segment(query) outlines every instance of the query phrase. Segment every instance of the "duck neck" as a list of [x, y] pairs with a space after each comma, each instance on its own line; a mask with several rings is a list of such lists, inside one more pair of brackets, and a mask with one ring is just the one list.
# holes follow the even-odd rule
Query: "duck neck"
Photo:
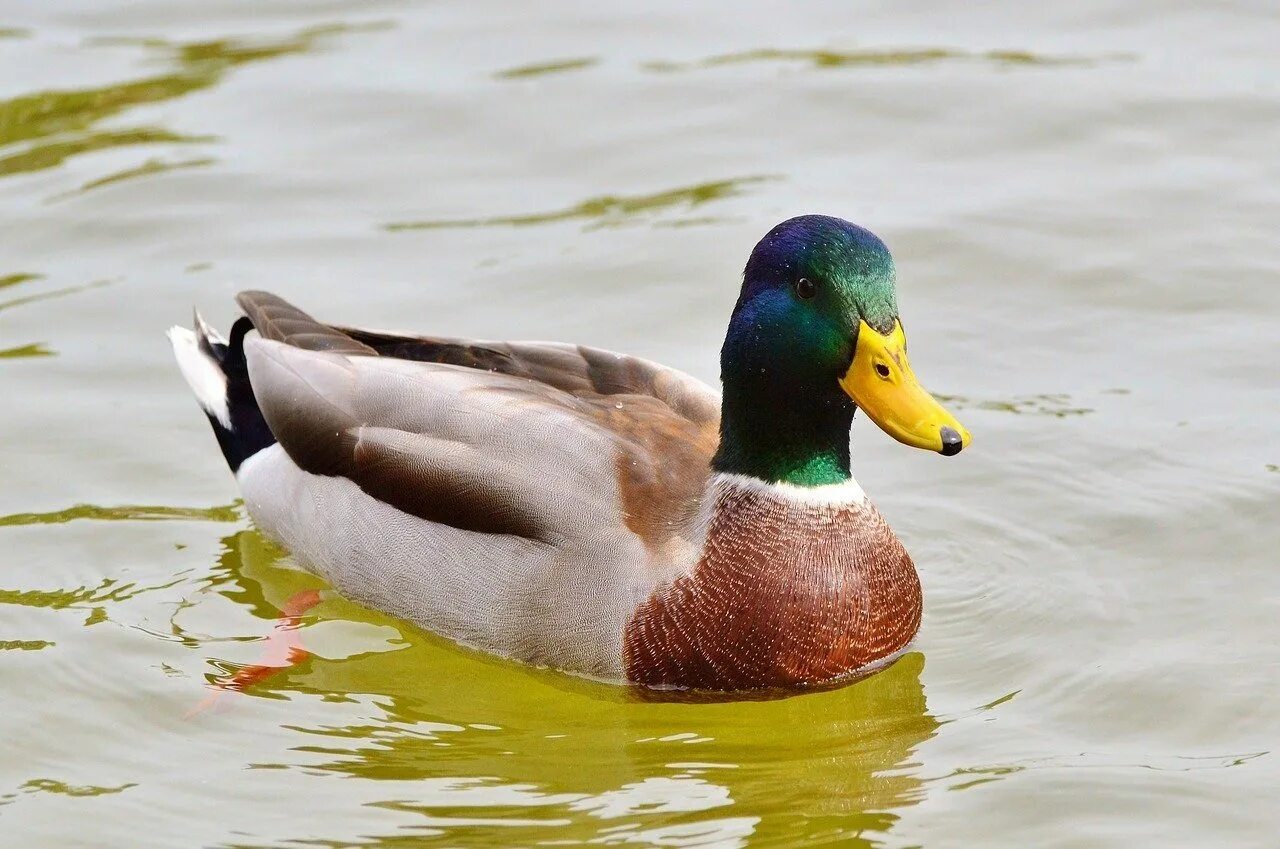
[[721, 420], [721, 441], [711, 466], [717, 471], [757, 478], [765, 482], [784, 483], [802, 487], [816, 487], [842, 483], [851, 479], [849, 435], [855, 408], [843, 393], [818, 399], [775, 398], [726, 381]]

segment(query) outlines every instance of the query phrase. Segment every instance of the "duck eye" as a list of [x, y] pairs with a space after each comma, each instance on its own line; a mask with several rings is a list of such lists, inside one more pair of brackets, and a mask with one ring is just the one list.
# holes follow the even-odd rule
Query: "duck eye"
[[801, 277], [795, 283], [795, 291], [798, 297], [805, 300], [812, 299], [816, 294], [817, 286], [811, 279]]

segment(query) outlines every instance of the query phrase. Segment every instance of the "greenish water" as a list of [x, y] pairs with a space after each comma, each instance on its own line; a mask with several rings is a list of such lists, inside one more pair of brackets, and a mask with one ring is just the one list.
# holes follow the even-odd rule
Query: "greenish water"
[[[1280, 239], [1280, 19], [1271, 3], [903, 4], [649, 4], [629, 10], [570, 4], [142, 0], [129, 3], [0, 1], [0, 640], [0, 847], [548, 846], [1274, 847], [1280, 735]], [[715, 381], [718, 349], [747, 251], [775, 221], [804, 211], [837, 214], [876, 229], [896, 252], [915, 368], [974, 432], [973, 448], [950, 461], [899, 447], [860, 420], [854, 428], [855, 472], [916, 558], [927, 595], [924, 625], [913, 652], [882, 673], [843, 689], [774, 701], [721, 704], [644, 703], [616, 690], [467, 654], [398, 622], [332, 598], [303, 618], [309, 660], [193, 715], [211, 683], [256, 660], [281, 604], [313, 583], [250, 529], [210, 433], [174, 366], [162, 331], [196, 306], [225, 327], [236, 289], [271, 288], [328, 319], [457, 335], [564, 339], [646, 355]]]

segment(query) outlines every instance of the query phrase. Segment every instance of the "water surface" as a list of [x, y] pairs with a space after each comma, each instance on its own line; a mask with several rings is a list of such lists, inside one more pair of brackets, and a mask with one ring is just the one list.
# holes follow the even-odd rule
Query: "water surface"
[[[580, 4], [129, 1], [0, 2], [0, 513], [0, 845], [17, 847], [740, 846], [988, 847], [1273, 846], [1277, 830], [1280, 650], [1280, 239], [1280, 19], [1270, 3], [909, 4], [647, 4], [630, 12]], [[925, 622], [912, 654], [853, 687], [772, 702], [646, 704], [608, 688], [471, 655], [394, 620], [330, 598], [303, 619], [308, 661], [191, 716], [213, 682], [252, 662], [285, 600], [316, 584], [252, 531], [204, 421], [179, 377], [161, 332], [196, 306], [225, 327], [235, 290], [267, 287], [334, 321], [465, 335], [569, 340], [651, 356], [710, 380], [745, 254], [772, 223], [803, 211], [843, 215], [882, 233], [898, 256], [903, 314], [918, 371], [974, 431], [975, 445], [955, 460], [905, 450], [860, 420], [854, 428], [855, 471], [917, 560], [926, 592]]]

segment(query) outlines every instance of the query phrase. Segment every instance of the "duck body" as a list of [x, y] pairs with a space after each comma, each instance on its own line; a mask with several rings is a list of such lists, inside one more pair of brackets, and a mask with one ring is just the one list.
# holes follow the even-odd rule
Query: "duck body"
[[740, 471], [726, 446], [720, 394], [688, 375], [636, 357], [558, 343], [495, 343], [364, 331], [324, 324], [268, 292], [245, 292], [237, 299], [245, 312], [226, 341], [203, 323], [170, 331], [176, 357], [215, 430], [255, 525], [347, 598], [400, 617], [471, 648], [598, 679], [653, 687], [725, 690], [798, 687], [829, 682], [891, 658], [905, 649], [919, 628], [921, 585], [909, 555], [852, 477], [813, 481], [815, 461], [800, 449], [776, 479]]

